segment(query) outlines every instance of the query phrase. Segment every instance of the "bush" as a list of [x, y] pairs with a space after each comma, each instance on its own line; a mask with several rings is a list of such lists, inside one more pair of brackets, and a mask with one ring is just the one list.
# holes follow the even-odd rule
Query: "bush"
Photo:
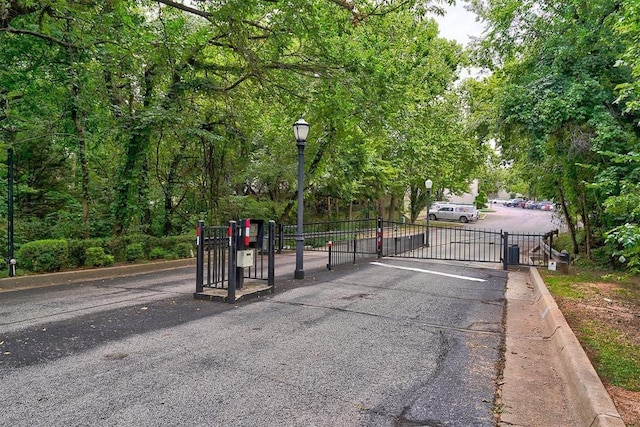
[[92, 248], [104, 248], [105, 243], [105, 239], [95, 238], [90, 239], [78, 239], [68, 240], [68, 261], [69, 267], [75, 268], [87, 265], [86, 256], [87, 249]]
[[85, 254], [85, 265], [89, 267], [95, 267], [108, 266], [113, 264], [115, 259], [113, 255], [106, 254], [103, 248], [99, 247], [91, 247], [86, 249]]
[[58, 271], [64, 267], [67, 263], [68, 245], [66, 240], [39, 240], [30, 242], [25, 244], [18, 250], [16, 258], [19, 266], [33, 272], [49, 272]]
[[177, 257], [175, 254], [164, 249], [164, 248], [157, 247], [152, 249], [149, 255], [150, 260], [151, 259], [176, 259]]
[[476, 196], [475, 202], [474, 202], [477, 209], [483, 209], [487, 207], [489, 201], [486, 194], [487, 193], [481, 192]]
[[143, 258], [144, 258], [144, 249], [142, 243], [132, 243], [126, 246], [126, 260], [129, 262], [134, 262]]
[[611, 256], [616, 263], [623, 266], [626, 271], [632, 274], [640, 274], [640, 225], [626, 223], [628, 224], [617, 227], [610, 231], [606, 235], [606, 245], [609, 249]]
[[184, 243], [178, 243], [175, 248], [176, 253], [179, 258], [190, 258], [195, 256], [196, 251], [193, 243], [186, 243], [182, 242]]

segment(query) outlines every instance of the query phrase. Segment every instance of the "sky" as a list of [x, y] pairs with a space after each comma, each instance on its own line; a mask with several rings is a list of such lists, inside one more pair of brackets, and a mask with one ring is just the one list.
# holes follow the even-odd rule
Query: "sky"
[[[433, 16], [439, 26], [440, 36], [445, 38], [454, 40], [466, 47], [470, 42], [472, 37], [480, 37], [484, 29], [484, 25], [480, 22], [476, 22], [476, 14], [465, 9], [465, 2], [458, 0], [455, 5], [444, 7], [446, 14], [443, 16]], [[476, 78], [480, 78], [482, 74], [481, 70], [477, 68], [472, 67], [470, 68], [462, 69], [460, 75], [461, 80], [469, 77]]]
[[479, 37], [484, 29], [482, 23], [475, 21], [476, 15], [471, 12], [466, 10], [463, 2], [459, 0], [455, 6], [447, 6], [444, 8], [446, 12], [446, 16], [434, 16], [440, 28], [440, 33], [442, 37], [455, 40], [464, 46], [468, 44], [470, 40], [470, 36], [474, 36]]

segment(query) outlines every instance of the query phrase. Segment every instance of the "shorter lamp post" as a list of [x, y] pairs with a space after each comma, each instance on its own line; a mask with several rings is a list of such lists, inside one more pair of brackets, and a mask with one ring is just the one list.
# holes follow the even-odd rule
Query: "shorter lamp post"
[[433, 183], [430, 179], [425, 180], [426, 196], [426, 227], [425, 242], [425, 246], [428, 247], [430, 246], [429, 239], [429, 223], [430, 217], [429, 219], [430, 213], [430, 194]]
[[292, 125], [298, 149], [298, 191], [297, 225], [296, 238], [296, 263], [294, 279], [304, 279], [303, 258], [304, 244], [303, 221], [303, 210], [304, 164], [304, 150], [309, 130], [309, 125], [302, 117]]

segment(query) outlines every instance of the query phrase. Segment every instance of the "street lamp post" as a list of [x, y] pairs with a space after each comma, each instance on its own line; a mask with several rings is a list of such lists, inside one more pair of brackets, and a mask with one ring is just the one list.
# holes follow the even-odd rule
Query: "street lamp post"
[[430, 179], [425, 180], [426, 196], [426, 227], [425, 242], [425, 246], [428, 247], [430, 246], [429, 239], [429, 223], [430, 217], [429, 219], [430, 213], [430, 196], [431, 190], [433, 183]]
[[303, 259], [304, 243], [303, 220], [303, 199], [304, 177], [304, 150], [309, 130], [309, 125], [302, 117], [292, 125], [298, 149], [298, 201], [297, 216], [296, 249], [296, 266], [294, 276], [295, 279], [304, 279]]

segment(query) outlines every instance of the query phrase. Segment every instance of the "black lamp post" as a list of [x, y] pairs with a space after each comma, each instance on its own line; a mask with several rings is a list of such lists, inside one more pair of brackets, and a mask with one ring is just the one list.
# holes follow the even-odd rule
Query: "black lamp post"
[[430, 179], [425, 180], [426, 194], [426, 229], [425, 242], [425, 246], [428, 247], [430, 246], [429, 241], [429, 223], [430, 217], [429, 219], [430, 214], [429, 209], [430, 211], [430, 196], [431, 190], [433, 183]]
[[13, 194], [14, 178], [14, 166], [13, 149], [8, 147], [8, 199], [7, 197], [8, 207], [8, 257], [9, 277], [15, 277], [16, 260], [14, 258], [14, 198]]
[[309, 130], [309, 125], [302, 117], [292, 125], [298, 149], [298, 203], [297, 216], [296, 249], [296, 266], [294, 276], [295, 279], [304, 279], [303, 259], [304, 243], [303, 220], [303, 199], [304, 177], [304, 149]]

